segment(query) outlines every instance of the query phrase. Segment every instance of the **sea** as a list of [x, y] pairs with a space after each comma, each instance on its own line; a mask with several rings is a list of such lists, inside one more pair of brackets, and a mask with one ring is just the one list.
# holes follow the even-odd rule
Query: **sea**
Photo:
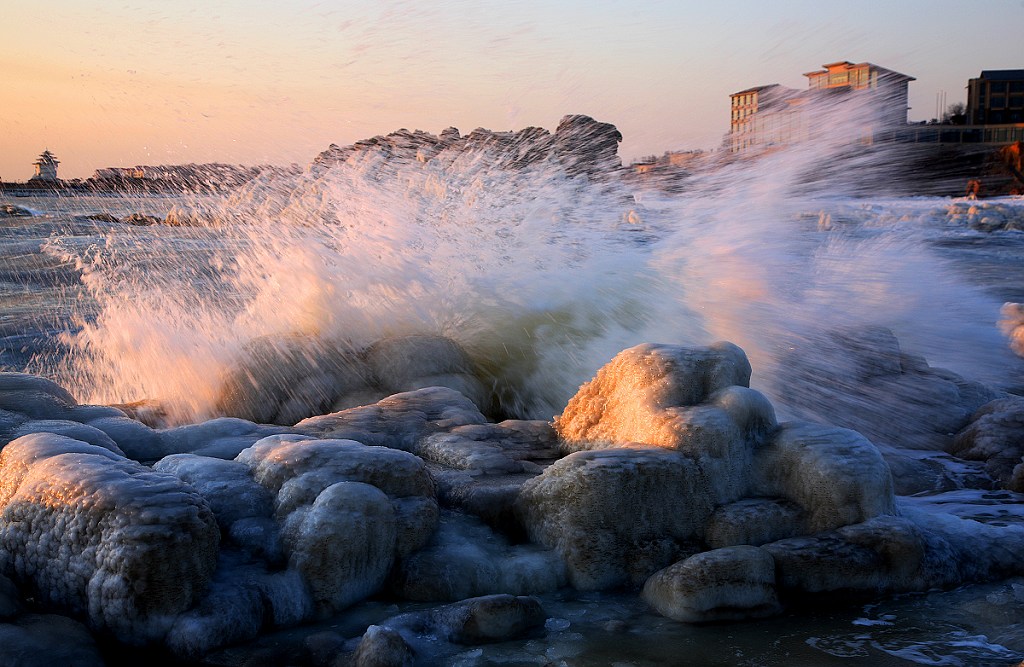
[[[314, 165], [298, 175], [266, 175], [234, 191], [217, 195], [44, 195], [3, 198], [31, 215], [0, 217], [0, 370], [39, 373], [59, 381], [83, 403], [161, 402], [171, 423], [192, 423], [215, 417], [220, 378], [261, 338], [302, 334], [359, 348], [386, 337], [426, 332], [451, 337], [483, 368], [497, 398], [494, 418], [552, 419], [579, 387], [620, 350], [646, 341], [697, 346], [728, 339], [746, 350], [754, 371], [751, 385], [771, 398], [781, 421], [798, 413], [780, 379], [792, 354], [815, 354], [815, 343], [837, 332], [884, 326], [895, 334], [903, 351], [999, 390], [1024, 394], [1024, 360], [1014, 355], [999, 324], [1001, 306], [1024, 297], [1024, 198], [968, 199], [855, 192], [828, 183], [807, 187], [806, 164], [784, 155], [699, 169], [668, 186], [635, 178], [574, 176], [546, 162], [512, 170], [498, 167], [485, 153], [422, 161], [368, 152], [336, 165]], [[566, 593], [546, 598], [547, 633], [541, 637], [471, 649], [447, 657], [452, 664], [506, 664], [530, 654], [541, 664], [606, 665], [704, 664], [715, 665], [1011, 665], [1024, 661], [1024, 579], [873, 600], [829, 599], [792, 607], [780, 618], [744, 623], [692, 627], [659, 617], [630, 595]], [[130, 224], [122, 221], [136, 213], [176, 224]], [[370, 602], [362, 614], [384, 614], [387, 604]], [[1003, 493], [1006, 504], [1018, 505], [1024, 497]]]

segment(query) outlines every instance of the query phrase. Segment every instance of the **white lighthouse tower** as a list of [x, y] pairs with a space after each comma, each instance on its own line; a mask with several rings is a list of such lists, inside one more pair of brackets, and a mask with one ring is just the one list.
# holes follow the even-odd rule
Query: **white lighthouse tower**
[[42, 181], [55, 182], [59, 180], [57, 174], [57, 168], [60, 162], [49, 150], [45, 150], [34, 163], [35, 169], [35, 174], [29, 179], [32, 181]]

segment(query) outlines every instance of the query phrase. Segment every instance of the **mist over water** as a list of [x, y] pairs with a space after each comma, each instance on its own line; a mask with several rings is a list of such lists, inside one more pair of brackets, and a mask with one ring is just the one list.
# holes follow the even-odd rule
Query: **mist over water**
[[601, 178], [575, 175], [551, 158], [509, 168], [485, 142], [425, 153], [414, 144], [401, 151], [371, 148], [315, 163], [298, 177], [263, 176], [225, 199], [195, 205], [206, 226], [109, 231], [101, 243], [83, 246], [55, 236], [46, 251], [74, 261], [97, 310], [84, 316], [58, 372], [82, 400], [105, 403], [152, 398], [167, 402], [179, 422], [212, 417], [224, 373], [245, 360], [247, 345], [262, 338], [301, 336], [329, 349], [357, 351], [383, 338], [412, 333], [441, 334], [461, 343], [475, 360], [503, 415], [545, 419], [559, 413], [575, 390], [617, 351], [648, 340], [696, 346], [727, 338], [745, 348], [754, 368], [753, 384], [778, 400], [778, 365], [791, 354], [810, 354], [836, 331], [874, 325], [893, 329], [904, 349], [970, 378], [1005, 386], [1020, 369], [996, 326], [1002, 301], [969, 282], [934, 250], [933, 239], [969, 232], [948, 225], [945, 199], [863, 197], [863, 190], [890, 177], [884, 149], [838, 158], [851, 150], [847, 138], [819, 138], [752, 160], [710, 159], [674, 194], [612, 175]]

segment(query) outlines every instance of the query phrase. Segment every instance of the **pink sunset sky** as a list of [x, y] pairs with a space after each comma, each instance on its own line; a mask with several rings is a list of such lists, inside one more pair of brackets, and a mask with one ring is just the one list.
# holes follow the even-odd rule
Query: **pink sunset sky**
[[805, 88], [804, 73], [836, 60], [867, 61], [917, 77], [910, 85], [911, 121], [933, 118], [940, 93], [950, 103], [965, 100], [966, 81], [984, 69], [1024, 69], [1023, 0], [859, 2], [619, 2], [570, 0], [542, 2], [378, 2], [148, 1], [96, 2], [7, 0], [4, 5], [5, 34], [0, 46], [4, 101], [0, 108], [0, 178], [11, 182], [32, 176], [32, 162], [45, 147], [57, 154], [62, 178], [88, 177], [97, 167], [198, 162], [305, 164], [324, 147], [404, 128], [439, 132], [448, 126], [505, 130], [537, 125], [553, 129], [562, 115], [580, 112], [617, 125], [625, 137], [619, 153], [627, 160], [667, 150], [716, 149], [728, 128], [730, 92], [770, 82]]

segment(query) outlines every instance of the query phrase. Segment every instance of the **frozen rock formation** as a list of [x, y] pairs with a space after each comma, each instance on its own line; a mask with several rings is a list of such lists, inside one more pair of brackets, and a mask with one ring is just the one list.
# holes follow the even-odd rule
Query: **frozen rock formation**
[[393, 579], [392, 589], [404, 599], [427, 601], [451, 601], [497, 593], [528, 595], [552, 592], [567, 584], [565, 565], [554, 552], [529, 544], [512, 545], [502, 536], [475, 519], [456, 512], [442, 512], [441, 525], [428, 545], [403, 561]]
[[855, 430], [868, 438], [899, 473], [896, 477], [897, 493], [907, 494], [955, 487], [959, 481], [948, 478], [948, 461], [936, 454], [930, 457], [918, 456], [915, 451], [943, 452], [948, 450], [955, 434], [966, 425], [972, 412], [1001, 395], [977, 382], [968, 381], [949, 371], [932, 367], [922, 358], [902, 351], [899, 342], [890, 330], [879, 327], [860, 327], [833, 332], [798, 346], [781, 361], [775, 388], [796, 418], [832, 424]]
[[1008, 337], [1010, 348], [1018, 355], [1024, 357], [1024, 304], [1007, 302], [1003, 305], [1000, 312], [1001, 316], [999, 323], [1000, 330]]
[[394, 665], [411, 664], [417, 653], [437, 657], [445, 643], [468, 645], [476, 645], [513, 639], [543, 625], [546, 616], [539, 600], [532, 597], [504, 595], [493, 595], [469, 599], [424, 611], [402, 614], [370, 627], [363, 636], [353, 657], [353, 665]]
[[370, 389], [370, 371], [354, 350], [329, 345], [315, 337], [297, 336], [257, 339], [246, 347], [242, 361], [224, 378], [216, 408], [219, 413], [255, 422], [291, 425], [307, 417], [328, 412], [340, 395]]
[[92, 628], [109, 632], [126, 642], [162, 640], [175, 616], [189, 608], [204, 590], [216, 564], [219, 536], [212, 511], [197, 492], [170, 475], [154, 472], [103, 447], [46, 432], [20, 437], [0, 451], [0, 569], [41, 603], [85, 617]]
[[[689, 349], [662, 345], [642, 345], [622, 352], [585, 384], [554, 423], [568, 450], [577, 450], [525, 484], [516, 507], [531, 539], [554, 549], [566, 560], [572, 586], [583, 589], [601, 589], [627, 584], [639, 585], [654, 572], [685, 555], [700, 551], [703, 538], [723, 547], [824, 530], [895, 512], [891, 477], [887, 466], [871, 443], [852, 431], [805, 424], [777, 425], [772, 407], [762, 395], [746, 387], [751, 371], [742, 349], [721, 342], [708, 348]], [[735, 503], [745, 498], [758, 499], [747, 502], [741, 510]]]
[[974, 413], [969, 424], [955, 436], [949, 452], [959, 457], [970, 460], [983, 461], [987, 472], [1004, 488], [1024, 492], [1024, 465], [1021, 460], [1024, 455], [1024, 397], [1010, 396], [986, 404]]
[[660, 613], [675, 620], [687, 622], [700, 622], [747, 619], [775, 615], [781, 610], [775, 587], [775, 565], [772, 556], [764, 550], [754, 546], [737, 546], [700, 553], [653, 574], [643, 586], [643, 598]]
[[313, 436], [355, 440], [367, 445], [383, 446], [412, 452], [422, 438], [432, 433], [444, 431], [460, 426], [485, 423], [486, 419], [472, 402], [457, 391], [442, 387], [429, 387], [387, 397], [374, 404], [349, 409], [300, 421], [295, 427], [296, 431]]
[[321, 611], [337, 611], [379, 590], [396, 559], [404, 557], [424, 546], [436, 529], [439, 514], [432, 481], [422, 461], [411, 454], [388, 448], [367, 446], [351, 440], [317, 440], [304, 436], [273, 436], [242, 452], [236, 460], [248, 467], [256, 481], [273, 494], [276, 517], [281, 524], [290, 567], [300, 572]]
[[481, 158], [504, 169], [523, 169], [538, 164], [558, 165], [570, 175], [585, 175], [590, 179], [606, 177], [622, 167], [617, 151], [623, 136], [614, 125], [597, 121], [586, 115], [564, 115], [553, 134], [544, 128], [529, 127], [513, 132], [495, 132], [479, 128], [464, 136], [455, 128], [449, 128], [437, 136], [421, 131], [399, 130], [384, 136], [377, 136], [342, 147], [333, 144], [317, 156], [310, 169], [316, 175], [328, 167], [342, 162], [359, 163], [379, 157], [392, 164], [404, 161], [431, 164], [449, 164], [454, 161]]
[[258, 339], [246, 347], [242, 361], [224, 377], [216, 408], [220, 413], [260, 423], [291, 425], [307, 418], [362, 405], [372, 404], [389, 395], [429, 387], [448, 387], [465, 395], [477, 406], [486, 406], [489, 398], [476, 374], [475, 366], [464, 350], [451, 339], [432, 335], [410, 335], [381, 340], [363, 350], [309, 336], [292, 335], [287, 337]]

